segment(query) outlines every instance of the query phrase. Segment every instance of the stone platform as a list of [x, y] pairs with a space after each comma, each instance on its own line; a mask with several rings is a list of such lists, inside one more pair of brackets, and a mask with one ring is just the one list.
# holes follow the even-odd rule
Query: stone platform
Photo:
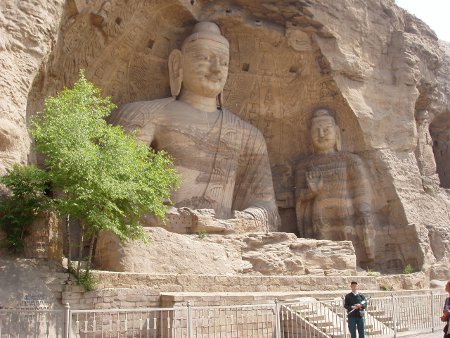
[[[332, 291], [308, 291], [286, 292], [213, 292], [209, 293], [195, 292], [165, 292], [160, 294], [160, 307], [167, 307], [186, 306], [188, 303], [195, 306], [228, 306], [237, 305], [260, 304], [273, 304], [275, 300], [282, 302], [295, 302], [307, 298], [313, 298], [319, 300], [329, 300], [333, 299], [340, 300], [342, 296], [348, 293], [349, 289], [341, 289]], [[399, 290], [395, 291], [395, 296], [404, 296], [428, 293], [432, 291], [428, 289], [422, 289], [418, 290]], [[373, 297], [386, 297], [391, 295], [392, 291], [368, 290], [360, 290], [363, 294]]]
[[271, 303], [276, 299], [286, 301], [297, 299], [301, 297], [313, 297], [317, 299], [331, 299], [339, 297], [348, 292], [351, 280], [357, 280], [361, 290], [365, 290], [373, 296], [381, 294], [395, 290], [396, 294], [400, 293], [421, 293], [430, 286], [427, 276], [421, 272], [410, 274], [375, 276], [352, 275], [348, 276], [253, 276], [231, 275], [202, 275], [158, 274], [119, 272], [111, 272], [95, 270], [92, 273], [96, 282], [96, 290], [86, 293], [81, 287], [73, 285], [66, 286], [62, 294], [62, 304], [69, 303], [73, 309], [92, 309], [161, 307], [184, 306], [188, 301], [194, 306], [221, 305], [257, 304]]
[[97, 282], [97, 289], [118, 288], [149, 288], [163, 292], [280, 292], [315, 291], [320, 290], [325, 291], [344, 290], [348, 288], [352, 280], [357, 280], [360, 285], [361, 289], [379, 290], [383, 288], [396, 290], [409, 289], [423, 289], [429, 287], [429, 282], [425, 274], [421, 272], [410, 274], [374, 276], [359, 276], [355, 275], [349, 276], [313, 276], [309, 275], [297, 276], [259, 276], [227, 275], [206, 275], [156, 274], [111, 272], [97, 270], [92, 272]]

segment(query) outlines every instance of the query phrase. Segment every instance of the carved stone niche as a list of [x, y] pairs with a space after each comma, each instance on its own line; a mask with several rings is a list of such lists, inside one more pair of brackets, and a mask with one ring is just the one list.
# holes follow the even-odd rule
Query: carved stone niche
[[[80, 68], [85, 68], [87, 78], [91, 80], [119, 106], [130, 102], [159, 99], [170, 96], [169, 77], [167, 63], [171, 51], [180, 47], [185, 37], [189, 35], [196, 21], [209, 20], [216, 22], [230, 45], [230, 60], [228, 78], [222, 95], [225, 108], [261, 131], [265, 140], [273, 176], [273, 183], [282, 221], [280, 231], [297, 232], [294, 206], [287, 207], [281, 206], [287, 195], [292, 194], [293, 173], [288, 171], [276, 169], [289, 167], [294, 156], [308, 154], [307, 126], [305, 122], [310, 111], [318, 104], [327, 104], [337, 108], [347, 117], [344, 135], [345, 150], [354, 151], [365, 149], [364, 140], [357, 119], [332, 78], [329, 64], [316, 43], [316, 34], [323, 35], [322, 25], [317, 23], [308, 15], [302, 14], [302, 4], [298, 3], [298, 22], [288, 22], [281, 15], [277, 20], [279, 26], [264, 25], [262, 21], [246, 12], [245, 5], [227, 7], [226, 3], [211, 4], [205, 1], [196, 1], [195, 7], [181, 1], [137, 1], [121, 2], [80, 0], [65, 13], [56, 45], [44, 74], [37, 79], [29, 96], [28, 112], [39, 111], [45, 96], [52, 94], [75, 81]], [[257, 4], [261, 11], [260, 16], [265, 17], [267, 10]], [[92, 20], [92, 15], [101, 16], [101, 23]]]
[[448, 189], [450, 188], [450, 112], [446, 112], [438, 115], [434, 118], [430, 124], [429, 129], [430, 134], [432, 139], [432, 144], [436, 165], [437, 174], [438, 174], [441, 186]]
[[370, 180], [365, 164], [359, 156], [342, 150], [340, 129], [335, 121], [334, 112], [326, 108], [318, 108], [312, 114], [310, 125], [310, 135], [313, 147], [313, 154], [299, 159], [295, 165], [295, 201], [298, 231], [302, 237], [339, 241], [348, 240], [353, 242], [359, 263], [371, 264], [375, 259], [375, 236], [373, 199]]
[[62, 236], [62, 231], [59, 219], [53, 212], [45, 212], [41, 214], [33, 221], [28, 230], [28, 234], [24, 240], [24, 255], [28, 258], [40, 258], [49, 259], [57, 261], [60, 260], [63, 255]]
[[[28, 95], [27, 110], [29, 115], [41, 109], [45, 97], [51, 95], [74, 82], [80, 68], [84, 68], [88, 79], [92, 81], [119, 106], [132, 102], [165, 98], [171, 95], [167, 63], [171, 51], [179, 47], [197, 21], [213, 21], [219, 25], [223, 34], [230, 44], [230, 59], [228, 79], [223, 92], [223, 106], [261, 131], [267, 146], [277, 204], [282, 222], [280, 230], [297, 233], [297, 220], [294, 202], [294, 162], [311, 154], [308, 130], [308, 123], [311, 111], [321, 105], [332, 107], [337, 113], [336, 121], [340, 128], [342, 148], [349, 153], [358, 154], [368, 166], [373, 185], [382, 187], [376, 197], [378, 203], [374, 209], [375, 220], [383, 226], [394, 224], [401, 229], [399, 236], [406, 232], [408, 212], [397, 211], [410, 201], [396, 191], [392, 168], [396, 169], [398, 159], [387, 150], [370, 146], [377, 137], [367, 126], [377, 126], [378, 112], [392, 111], [373, 102], [385, 102], [384, 91], [369, 90], [371, 97], [363, 97], [374, 115], [354, 111], [360, 105], [355, 101], [360, 95], [350, 96], [349, 92], [363, 94], [360, 88], [380, 78], [373, 76], [348, 80], [335, 61], [351, 54], [334, 51], [345, 51], [347, 46], [354, 50], [353, 35], [332, 35], [345, 26], [325, 20], [321, 13], [331, 9], [307, 2], [279, 2], [268, 5], [263, 1], [235, 1], [215, 2], [199, 0], [194, 2], [173, 0], [161, 1], [88, 1], [78, 0], [67, 7], [61, 22], [57, 43]], [[379, 224], [375, 224], [377, 233], [375, 259], [383, 267], [383, 237], [378, 236]], [[404, 63], [393, 67], [401, 70], [396, 79], [409, 87], [410, 79], [401, 74]], [[383, 55], [374, 40], [367, 40], [376, 51], [371, 56]], [[408, 41], [394, 34], [401, 46]], [[198, 219], [209, 219], [210, 214], [199, 214]], [[324, 40], [337, 48], [325, 49]], [[335, 18], [343, 18], [351, 11], [344, 11]], [[376, 67], [382, 63], [379, 59], [370, 61]], [[399, 253], [400, 259], [404, 262], [409, 258]], [[389, 92], [396, 93], [391, 87], [386, 87]], [[418, 239], [412, 238], [416, 248]], [[410, 243], [399, 243], [403, 248]], [[404, 55], [393, 55], [400, 59]], [[389, 71], [382, 70], [391, 77]]]

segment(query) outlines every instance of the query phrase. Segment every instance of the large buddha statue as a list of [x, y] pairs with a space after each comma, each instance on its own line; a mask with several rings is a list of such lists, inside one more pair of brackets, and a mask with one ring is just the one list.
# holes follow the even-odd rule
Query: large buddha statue
[[310, 131], [314, 154], [299, 161], [295, 167], [295, 195], [298, 233], [304, 237], [333, 240], [349, 240], [353, 242], [359, 261], [371, 262], [374, 258], [374, 247], [375, 233], [372, 221], [371, 192], [367, 173], [362, 160], [357, 155], [341, 150], [340, 131], [331, 112], [327, 109], [320, 108], [313, 112]]
[[[229, 44], [216, 24], [209, 22], [201, 22], [195, 25], [193, 33], [184, 40], [180, 50], [171, 51], [168, 62], [172, 97], [158, 100], [137, 102], [127, 104], [114, 113], [110, 121], [123, 126], [127, 132], [137, 130], [139, 139], [157, 151], [165, 150], [173, 157], [175, 166], [181, 176], [181, 187], [173, 193], [172, 200], [177, 210], [190, 211], [209, 209], [210, 212], [200, 212], [197, 216], [207, 215], [209, 227], [204, 224], [205, 230], [213, 232], [230, 231], [262, 231], [277, 230], [279, 218], [275, 202], [272, 178], [265, 141], [260, 131], [222, 107], [222, 92], [227, 78], [229, 58]], [[244, 229], [233, 229], [241, 224], [248, 224]]]

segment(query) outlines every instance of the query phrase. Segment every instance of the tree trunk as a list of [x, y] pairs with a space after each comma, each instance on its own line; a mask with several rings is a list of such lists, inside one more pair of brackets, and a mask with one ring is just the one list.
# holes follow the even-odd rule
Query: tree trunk
[[68, 270], [71, 271], [72, 269], [72, 262], [71, 258], [72, 252], [72, 248], [70, 228], [70, 216], [68, 213], [66, 216], [66, 226], [68, 245]]
[[77, 271], [76, 275], [78, 279], [80, 275], [81, 264], [81, 261], [83, 257], [84, 238], [84, 226], [85, 225], [81, 224], [81, 231], [80, 238], [79, 251], [78, 260]]
[[93, 234], [90, 242], [89, 249], [89, 254], [88, 258], [86, 271], [86, 275], [89, 274], [90, 269], [92, 260], [93, 250], [94, 245], [95, 241], [95, 240], [97, 236]]

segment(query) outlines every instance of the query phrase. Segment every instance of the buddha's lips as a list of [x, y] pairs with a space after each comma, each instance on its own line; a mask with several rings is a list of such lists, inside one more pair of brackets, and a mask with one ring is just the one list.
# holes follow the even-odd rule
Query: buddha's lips
[[206, 79], [212, 82], [221, 82], [222, 78], [211, 76], [205, 76]]
[[320, 143], [324, 142], [328, 142], [333, 141], [333, 139], [327, 138], [319, 138], [318, 141]]

